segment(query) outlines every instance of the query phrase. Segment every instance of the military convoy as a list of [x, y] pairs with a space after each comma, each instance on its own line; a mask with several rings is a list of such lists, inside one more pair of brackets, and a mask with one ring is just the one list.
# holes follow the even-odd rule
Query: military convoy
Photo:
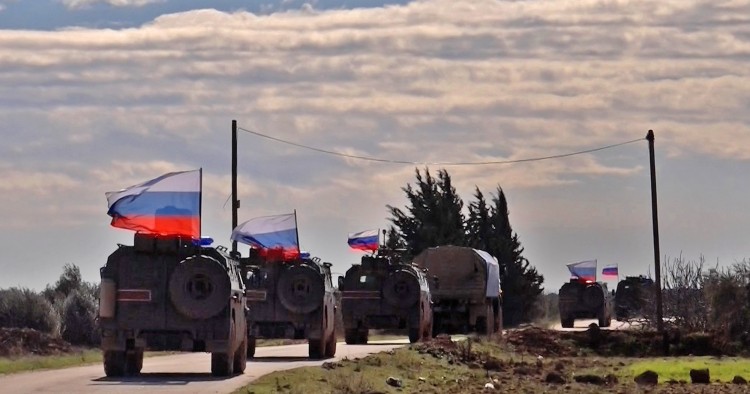
[[257, 249], [250, 249], [250, 257], [241, 259], [242, 273], [246, 287], [245, 293], [250, 311], [247, 316], [247, 330], [248, 335], [247, 350], [249, 357], [253, 357], [257, 338], [275, 338], [308, 339], [309, 357], [315, 359], [334, 357], [336, 350], [335, 316], [336, 303], [329, 262], [321, 263], [319, 258], [303, 254], [298, 259], [287, 262], [267, 261], [260, 256]]
[[211, 352], [211, 373], [216, 376], [227, 376], [244, 372], [247, 358], [246, 311], [245, 290], [238, 261], [230, 256], [224, 247], [203, 247], [187, 237], [154, 235], [135, 233], [133, 246], [119, 245], [101, 269], [99, 317], [105, 374], [109, 377], [138, 374], [142, 368], [144, 350], [167, 351]]
[[[336, 296], [331, 277], [330, 264], [305, 254], [292, 261], [267, 261], [252, 247], [248, 258], [243, 258], [221, 246], [210, 247], [188, 237], [135, 233], [133, 246], [119, 245], [101, 269], [99, 317], [105, 373], [110, 377], [136, 375], [142, 370], [144, 350], [211, 352], [211, 373], [218, 377], [245, 372], [247, 357], [254, 357], [257, 338], [308, 339], [310, 359], [334, 357], [336, 350]], [[410, 342], [429, 339], [436, 333], [474, 330], [484, 333], [496, 333], [502, 321], [498, 261], [484, 252], [469, 248], [442, 246], [426, 250], [410, 263], [404, 263], [386, 254], [362, 257], [361, 264], [354, 264], [339, 281], [346, 342], [350, 344], [367, 343], [369, 328], [407, 328]]]
[[342, 313], [345, 332], [345, 340], [347, 344], [367, 344], [369, 329], [408, 329], [408, 335], [411, 343], [432, 338], [432, 304], [429, 285], [423, 270], [413, 265], [400, 262], [397, 256], [388, 255], [381, 250], [379, 255], [363, 256], [360, 264], [355, 264], [347, 270], [346, 275], [338, 277], [338, 286], [341, 296]]
[[433, 336], [442, 333], [465, 333], [473, 331], [490, 335], [500, 330], [502, 325], [502, 302], [498, 261], [495, 258], [484, 251], [471, 248], [447, 245], [426, 249], [414, 258], [414, 264], [427, 271], [431, 278], [429, 282], [433, 305]]
[[562, 328], [573, 328], [575, 319], [582, 319], [591, 318], [598, 319], [598, 325], [601, 327], [609, 327], [611, 323], [612, 313], [612, 296], [607, 289], [607, 284], [602, 282], [588, 281], [577, 278], [573, 278], [567, 283], [563, 284], [559, 291], [558, 298], [558, 304]]
[[619, 282], [616, 289], [615, 306], [615, 316], [617, 321], [624, 321], [636, 317], [643, 316], [645, 307], [654, 296], [654, 281], [650, 278], [642, 276], [628, 276]]

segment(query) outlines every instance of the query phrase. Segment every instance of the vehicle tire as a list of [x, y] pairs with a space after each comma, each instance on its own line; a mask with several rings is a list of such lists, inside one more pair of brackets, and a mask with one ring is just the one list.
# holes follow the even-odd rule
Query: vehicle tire
[[325, 357], [328, 358], [332, 358], [335, 356], [337, 344], [337, 340], [336, 335], [334, 330], [329, 337], [326, 343], [325, 352]]
[[494, 315], [493, 311], [492, 306], [491, 304], [488, 304], [486, 311], [487, 316], [485, 320], [485, 332], [487, 336], [492, 336], [490, 335], [494, 334], [495, 328]]
[[126, 352], [125, 369], [125, 375], [129, 376], [133, 376], [137, 375], [141, 372], [143, 364], [144, 353], [143, 349], [137, 349], [130, 351]]
[[411, 273], [405, 270], [398, 270], [391, 273], [383, 282], [382, 290], [384, 299], [392, 306], [400, 308], [408, 308], [416, 304], [419, 300], [421, 291], [418, 279]]
[[282, 305], [289, 311], [296, 314], [307, 314], [312, 312], [322, 306], [325, 289], [325, 285], [322, 276], [311, 268], [303, 265], [296, 265], [280, 272], [280, 276], [277, 288], [277, 294]]
[[252, 359], [255, 355], [256, 347], [256, 337], [254, 336], [248, 336], [247, 341], [247, 357]]
[[432, 321], [429, 315], [426, 319], [427, 321], [424, 325], [422, 329], [422, 333], [421, 338], [423, 341], [427, 341], [431, 339], [432, 337]]
[[487, 327], [487, 322], [485, 317], [484, 316], [480, 316], [476, 318], [475, 331], [480, 334], [488, 334]]
[[606, 310], [602, 310], [598, 315], [598, 323], [600, 327], [609, 327], [611, 324], [611, 318], [612, 317], [607, 314]]
[[420, 332], [421, 334], [421, 331], [419, 327], [415, 327], [417, 328], [409, 328], [408, 333], [410, 343], [415, 343], [419, 341], [421, 337]]
[[358, 342], [358, 333], [357, 329], [345, 329], [345, 342], [350, 345], [353, 344], [357, 344]]
[[358, 334], [358, 343], [361, 344], [366, 344], [368, 343], [369, 335], [369, 329], [364, 328], [366, 329], [363, 329], [359, 330]]
[[574, 318], [573, 318], [566, 317], [561, 319], [561, 326], [564, 328], [573, 328], [574, 326]]
[[103, 364], [106, 377], [120, 377], [125, 374], [126, 364], [126, 355], [125, 351], [105, 350], [103, 356]]
[[207, 319], [216, 315], [227, 307], [231, 294], [231, 283], [226, 271], [217, 260], [210, 257], [201, 255], [187, 258], [176, 266], [169, 280], [169, 294], [172, 304], [179, 313], [189, 318], [198, 320]]
[[323, 339], [308, 339], [309, 355], [309, 359], [320, 359], [324, 358], [326, 341]]
[[247, 353], [248, 345], [248, 338], [246, 337], [237, 349], [234, 354], [233, 367], [234, 373], [239, 374], [243, 374], [246, 368], [248, 352]]
[[211, 353], [211, 375], [219, 377], [225, 377], [233, 375], [233, 366], [234, 362], [232, 355], [225, 353], [213, 352], [215, 353]]

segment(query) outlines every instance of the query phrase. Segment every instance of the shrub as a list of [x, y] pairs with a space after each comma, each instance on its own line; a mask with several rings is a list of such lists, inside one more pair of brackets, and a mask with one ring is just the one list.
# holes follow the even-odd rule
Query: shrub
[[11, 288], [0, 290], [0, 327], [30, 328], [54, 335], [58, 335], [60, 327], [60, 317], [49, 302], [41, 295], [27, 288]]
[[96, 302], [91, 296], [78, 290], [73, 290], [67, 297], [62, 305], [62, 337], [71, 344], [92, 346], [97, 344], [99, 339], [98, 336], [96, 321]]

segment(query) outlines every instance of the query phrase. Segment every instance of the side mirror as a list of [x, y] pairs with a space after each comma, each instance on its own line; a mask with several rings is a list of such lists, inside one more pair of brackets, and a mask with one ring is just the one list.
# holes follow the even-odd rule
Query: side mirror
[[344, 277], [340, 276], [338, 278], [338, 288], [340, 291], [343, 287], [344, 283]]

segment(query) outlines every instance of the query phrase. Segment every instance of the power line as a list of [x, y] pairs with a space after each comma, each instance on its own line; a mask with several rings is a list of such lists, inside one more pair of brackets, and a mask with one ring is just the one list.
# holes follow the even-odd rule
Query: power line
[[487, 165], [507, 164], [538, 161], [568, 157], [576, 155], [585, 154], [612, 148], [645, 140], [645, 138], [640, 138], [629, 141], [604, 146], [585, 150], [562, 154], [540, 157], [522, 159], [495, 161], [463, 162], [425, 162], [402, 160], [396, 160], [365, 156], [347, 154], [305, 145], [286, 140], [281, 139], [237, 126], [238, 129], [257, 136], [285, 144], [322, 153], [341, 157], [369, 161], [396, 164], [425, 165], [454, 166]]

